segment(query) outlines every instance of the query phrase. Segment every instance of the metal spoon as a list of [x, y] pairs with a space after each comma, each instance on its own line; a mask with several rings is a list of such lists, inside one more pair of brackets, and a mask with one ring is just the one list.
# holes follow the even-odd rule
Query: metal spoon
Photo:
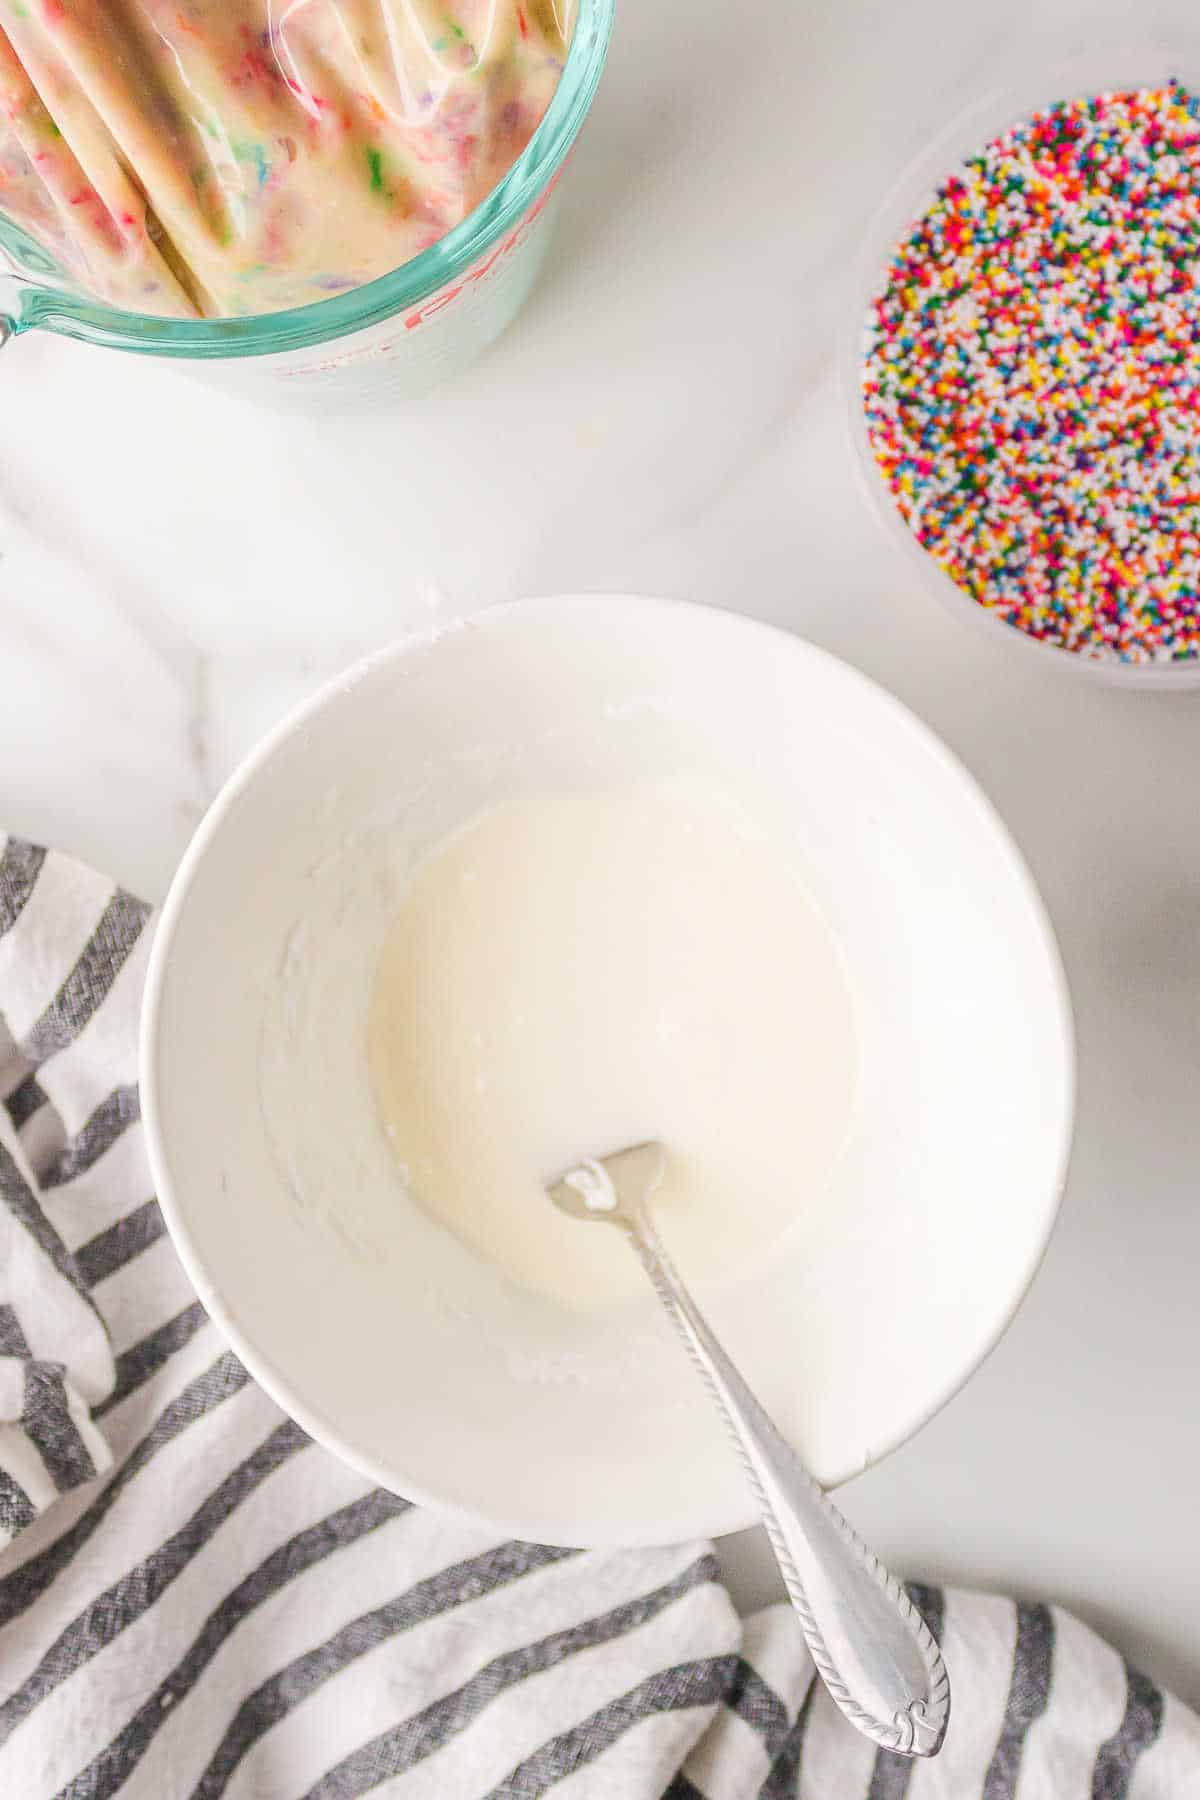
[[572, 1218], [616, 1225], [627, 1235], [725, 1419], [755, 1498], [815, 1665], [837, 1705], [853, 1725], [882, 1748], [910, 1756], [933, 1756], [941, 1747], [950, 1713], [949, 1679], [938, 1646], [904, 1589], [865, 1545], [806, 1470], [770, 1420], [710, 1330], [675, 1271], [654, 1229], [646, 1203], [664, 1175], [665, 1151], [660, 1143], [645, 1143], [600, 1159], [583, 1161], [547, 1189], [555, 1205]]

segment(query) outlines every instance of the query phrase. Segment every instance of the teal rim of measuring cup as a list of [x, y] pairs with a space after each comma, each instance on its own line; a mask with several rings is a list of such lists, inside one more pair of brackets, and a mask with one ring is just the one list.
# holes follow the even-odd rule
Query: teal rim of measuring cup
[[521, 156], [483, 202], [438, 242], [392, 272], [341, 295], [290, 310], [241, 318], [174, 320], [112, 308], [66, 288], [43, 285], [44, 280], [64, 280], [52, 257], [18, 228], [0, 218], [0, 252], [8, 253], [14, 297], [0, 299], [0, 348], [8, 337], [38, 329], [131, 353], [197, 360], [246, 358], [312, 347], [366, 329], [429, 297], [467, 271], [534, 205], [561, 167], [589, 111], [606, 61], [616, 0], [581, 0], [564, 69], [547, 112]]

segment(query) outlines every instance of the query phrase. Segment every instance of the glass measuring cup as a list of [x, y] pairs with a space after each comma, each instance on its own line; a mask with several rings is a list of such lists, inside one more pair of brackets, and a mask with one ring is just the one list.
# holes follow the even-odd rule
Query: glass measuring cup
[[593, 101], [610, 40], [615, 0], [578, 0], [576, 22], [563, 72], [545, 115], [519, 159], [480, 205], [436, 243], [384, 277], [311, 305], [251, 317], [177, 320], [126, 311], [88, 297], [28, 235], [0, 216], [0, 349], [38, 330], [125, 352], [174, 359], [219, 385], [278, 404], [306, 408], [316, 400], [338, 404], [416, 398], [467, 365], [511, 322], [536, 281], [548, 248], [562, 167]]

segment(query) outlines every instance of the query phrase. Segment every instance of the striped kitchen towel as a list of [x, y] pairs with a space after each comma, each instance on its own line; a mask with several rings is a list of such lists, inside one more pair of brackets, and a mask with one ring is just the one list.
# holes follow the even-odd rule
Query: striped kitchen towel
[[249, 1379], [189, 1290], [149, 1188], [135, 1085], [137, 1017], [151, 922], [146, 906], [69, 859], [0, 835], [0, 1795], [5, 1800], [217, 1800], [338, 1800], [371, 1792], [418, 1800], [528, 1800], [550, 1792], [564, 1800], [817, 1800], [1174, 1800], [1200, 1795], [1200, 1723], [1058, 1609], [930, 1588], [912, 1590], [947, 1655], [955, 1712], [941, 1758], [918, 1766], [876, 1751], [844, 1724], [813, 1675], [790, 1610], [777, 1606], [744, 1623], [736, 1618], [707, 1543], [628, 1553], [577, 1552], [500, 1540], [374, 1488], [309, 1441]]

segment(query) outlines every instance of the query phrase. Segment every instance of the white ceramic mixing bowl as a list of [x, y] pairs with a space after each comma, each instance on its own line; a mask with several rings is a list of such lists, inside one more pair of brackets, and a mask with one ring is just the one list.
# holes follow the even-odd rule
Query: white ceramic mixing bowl
[[[789, 635], [713, 609], [635, 597], [592, 596], [520, 603], [388, 650], [330, 687], [268, 737], [221, 794], [191, 846], [162, 914], [146, 995], [142, 1092], [158, 1192], [178, 1248], [201, 1297], [255, 1377], [314, 1437], [380, 1483], [532, 1539], [583, 1544], [644, 1543], [737, 1529], [755, 1510], [693, 1373], [648, 1300], [632, 1310], [578, 1316], [506, 1284], [407, 1199], [374, 1117], [365, 1062], [365, 1017], [380, 928], [378, 845], [408, 862], [483, 809], [518, 793], [698, 767], [758, 797], [836, 936], [853, 990], [861, 1073], [851, 1140], [826, 1189], [797, 1196], [797, 1223], [766, 1269], [699, 1296], [763, 1400], [824, 1482], [845, 1480], [910, 1436], [974, 1370], [1011, 1318], [1037, 1266], [1056, 1212], [1071, 1132], [1073, 1065], [1069, 1007], [1054, 939], [1024, 863], [990, 805], [944, 746], [894, 700], [850, 668]], [[267, 1097], [282, 1070], [264, 1071], [264, 1049], [281, 1006], [300, 1042], [309, 1016], [327, 1033], [328, 1080], [296, 1056], [296, 1132], [284, 1143]]]

